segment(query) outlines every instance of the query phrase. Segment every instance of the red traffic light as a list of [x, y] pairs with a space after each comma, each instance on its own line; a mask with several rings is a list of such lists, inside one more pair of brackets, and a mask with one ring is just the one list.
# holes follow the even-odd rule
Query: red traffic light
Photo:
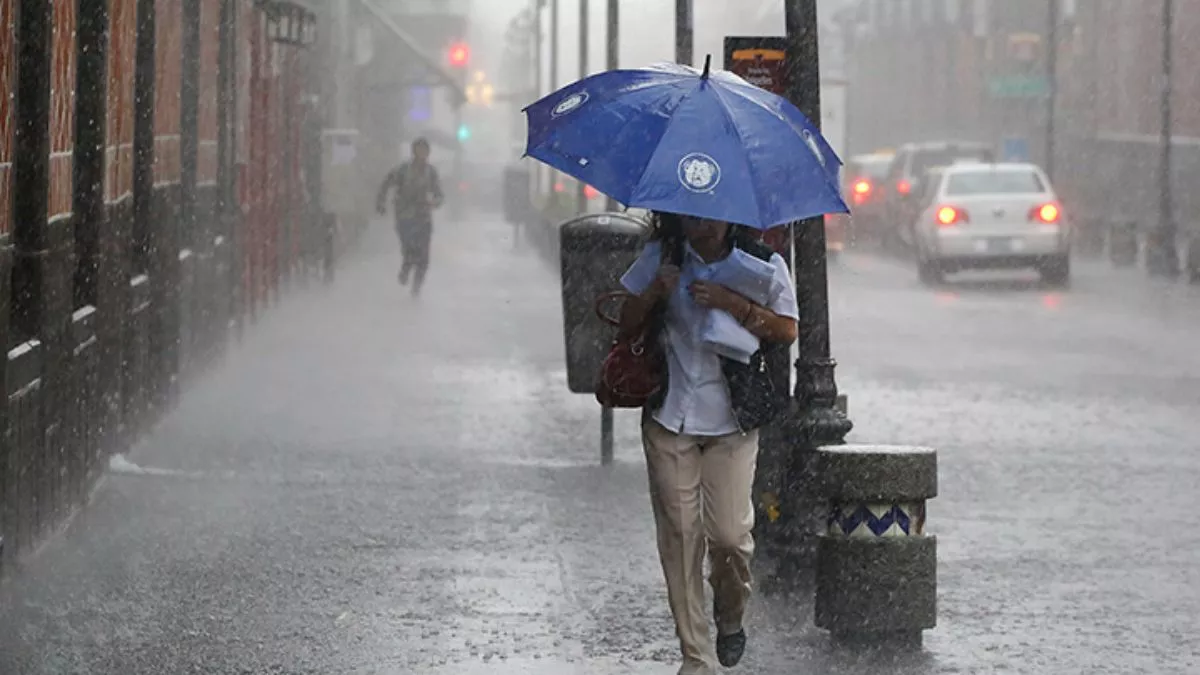
[[468, 46], [463, 43], [457, 43], [451, 46], [448, 56], [450, 65], [458, 68], [465, 67], [469, 61], [470, 51]]

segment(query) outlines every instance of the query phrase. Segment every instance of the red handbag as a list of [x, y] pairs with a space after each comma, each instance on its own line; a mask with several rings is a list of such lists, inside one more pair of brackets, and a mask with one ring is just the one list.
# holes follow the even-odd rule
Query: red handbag
[[[666, 377], [665, 355], [658, 341], [658, 318], [655, 310], [644, 328], [631, 336], [617, 336], [608, 354], [601, 364], [596, 391], [596, 398], [602, 406], [612, 408], [641, 408], [647, 405], [664, 386]], [[597, 298], [594, 309], [600, 320], [613, 326], [619, 326], [619, 320], [604, 314], [602, 310], [605, 303], [615, 299], [634, 297], [629, 292], [617, 291], [604, 294]]]

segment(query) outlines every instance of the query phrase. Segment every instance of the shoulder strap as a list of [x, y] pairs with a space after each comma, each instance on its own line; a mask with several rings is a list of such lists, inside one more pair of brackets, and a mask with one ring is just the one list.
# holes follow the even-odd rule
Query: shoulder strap
[[684, 255], [684, 251], [685, 241], [683, 237], [674, 237], [676, 238], [664, 239], [661, 242], [661, 262], [664, 264], [672, 264], [678, 266], [682, 266]]
[[740, 231], [734, 234], [734, 246], [755, 257], [765, 261], [769, 262], [776, 252], [769, 246], [760, 241], [750, 237], [745, 231]]

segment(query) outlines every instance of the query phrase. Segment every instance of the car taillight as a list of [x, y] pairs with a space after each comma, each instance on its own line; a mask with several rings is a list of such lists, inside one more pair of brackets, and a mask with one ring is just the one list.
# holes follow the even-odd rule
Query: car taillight
[[1029, 215], [1029, 220], [1040, 222], [1046, 224], [1056, 224], [1060, 221], [1061, 213], [1060, 209], [1056, 204], [1050, 203], [1033, 208]]
[[856, 195], [865, 196], [870, 194], [872, 187], [869, 181], [861, 179], [854, 183], [853, 190]]
[[966, 212], [953, 206], [941, 206], [936, 212], [936, 221], [940, 226], [947, 227], [968, 222], [968, 220]]
[[584, 191], [586, 198], [590, 200], [598, 197], [600, 193], [597, 189], [589, 185], [585, 185]]
[[906, 195], [910, 194], [912, 187], [911, 183], [906, 180], [902, 180], [898, 182], [896, 188], [898, 193], [902, 195]]

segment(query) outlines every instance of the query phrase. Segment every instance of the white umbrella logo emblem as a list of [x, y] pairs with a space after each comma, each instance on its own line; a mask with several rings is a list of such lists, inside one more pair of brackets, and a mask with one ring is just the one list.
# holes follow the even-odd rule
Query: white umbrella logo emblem
[[567, 114], [576, 110], [584, 104], [589, 98], [587, 91], [581, 91], [570, 95], [557, 104], [552, 111], [552, 116], [556, 117]]
[[689, 190], [698, 193], [711, 192], [721, 180], [721, 170], [719, 164], [711, 157], [703, 153], [690, 153], [681, 159], [678, 166], [678, 176], [682, 185]]

